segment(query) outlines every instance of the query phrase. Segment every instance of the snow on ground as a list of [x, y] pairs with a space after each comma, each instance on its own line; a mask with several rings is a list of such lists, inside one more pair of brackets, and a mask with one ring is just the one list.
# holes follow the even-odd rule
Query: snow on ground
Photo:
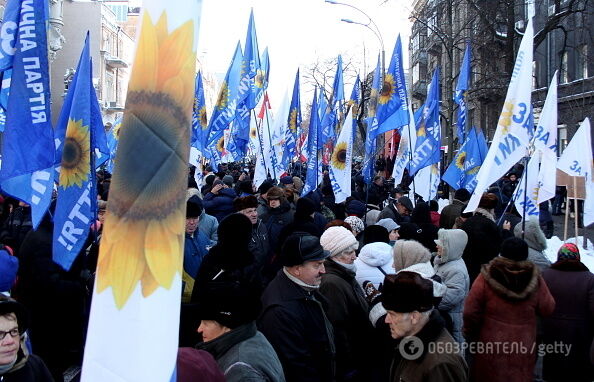
[[[578, 245], [580, 252], [581, 262], [587, 266], [591, 272], [594, 272], [594, 247], [593, 243], [589, 240], [587, 240], [587, 249], [584, 249], [583, 244], [584, 237], [579, 235], [578, 240]], [[557, 261], [557, 252], [564, 242], [556, 236], [551, 237], [553, 238], [547, 240], [547, 247], [544, 252], [545, 256], [553, 263]], [[571, 243], [575, 243], [575, 238], [570, 238], [565, 242]]]

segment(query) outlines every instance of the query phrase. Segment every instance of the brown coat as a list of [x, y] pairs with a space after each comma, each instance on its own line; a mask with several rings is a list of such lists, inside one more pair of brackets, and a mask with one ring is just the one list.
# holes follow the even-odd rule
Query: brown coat
[[498, 257], [482, 267], [481, 273], [473, 284], [465, 303], [464, 314], [464, 334], [468, 342], [477, 342], [474, 354], [474, 362], [471, 366], [471, 380], [482, 381], [528, 382], [533, 380], [533, 372], [538, 348], [536, 346], [536, 315], [547, 316], [554, 312], [555, 302], [536, 266], [528, 261], [516, 262], [502, 257]]
[[[423, 349], [421, 355], [417, 358], [413, 360], [407, 360], [400, 355], [399, 349], [401, 348], [400, 343], [396, 348], [396, 352], [390, 373], [390, 381], [397, 382], [464, 382], [468, 380], [468, 367], [463, 357], [451, 349], [456, 350], [457, 343], [445, 328], [443, 320], [437, 311], [433, 311], [427, 324], [415, 336], [423, 342]], [[429, 345], [435, 342], [435, 346]], [[406, 349], [405, 343], [402, 348]]]

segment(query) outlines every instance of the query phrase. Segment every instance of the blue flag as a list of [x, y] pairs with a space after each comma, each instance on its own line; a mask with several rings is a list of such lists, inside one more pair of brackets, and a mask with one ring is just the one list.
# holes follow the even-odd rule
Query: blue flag
[[257, 96], [261, 96], [263, 92], [256, 87], [255, 78], [261, 68], [255, 25], [253, 9], [251, 9], [247, 32], [243, 60], [242, 76], [239, 89], [240, 101], [245, 98], [247, 108], [250, 110], [256, 107], [258, 100]]
[[[439, 82], [439, 68], [437, 68], [434, 73], [425, 104], [420, 108], [421, 114], [415, 113], [415, 123], [417, 127], [417, 136], [416, 147], [411, 161], [410, 172], [411, 177], [419, 170], [440, 161], [441, 135], [441, 131], [439, 113], [439, 99], [440, 95]], [[416, 118], [419, 114], [419, 119]]]
[[409, 116], [407, 94], [404, 72], [403, 68], [402, 47], [401, 40], [399, 35], [395, 46], [389, 67], [384, 79], [382, 88], [378, 100], [377, 118], [379, 127], [376, 132], [376, 136], [391, 130], [396, 129], [400, 130], [401, 127], [409, 124]]
[[107, 134], [107, 145], [109, 153], [109, 159], [106, 165], [106, 171], [113, 175], [113, 171], [119, 138], [119, 130], [121, 126], [122, 122], [122, 116], [116, 120], [111, 128]]
[[268, 86], [269, 77], [270, 69], [270, 61], [269, 57], [268, 48], [266, 47], [260, 58], [260, 67], [257, 72], [255, 79], [256, 93], [255, 99], [257, 104]]
[[336, 124], [338, 124], [340, 117], [344, 112], [344, 86], [343, 77], [342, 58], [339, 54], [337, 61], [337, 70], [334, 78], [332, 94], [328, 103], [325, 108], [325, 111], [322, 119], [320, 128], [321, 134], [321, 144], [323, 145], [330, 141], [335, 139]]
[[347, 102], [347, 106], [351, 109], [352, 113], [351, 113], [353, 121], [353, 140], [356, 136], [357, 126], [357, 119], [359, 111], [360, 93], [360, 79], [358, 75], [353, 86], [353, 90], [352, 90], [350, 98]]
[[209, 123], [205, 150], [208, 157], [216, 164], [220, 163], [224, 148], [224, 131], [236, 117], [238, 87], [241, 71], [243, 56], [240, 43], [238, 42], [229, 68], [220, 89], [217, 101], [212, 113]]
[[379, 56], [375, 71], [372, 85], [370, 98], [368, 102], [368, 116], [366, 120], [367, 126], [367, 131], [365, 145], [365, 152], [363, 172], [364, 180], [367, 184], [371, 183], [374, 175], [375, 156], [377, 131], [378, 127], [376, 114], [379, 94], [380, 78], [381, 66]]
[[442, 177], [442, 179], [455, 189], [466, 188], [471, 194], [476, 186], [476, 175], [486, 156], [488, 149], [483, 133], [475, 127], [470, 130], [466, 140], [454, 158]]
[[192, 128], [192, 133], [190, 141], [191, 143], [191, 147], [194, 147], [204, 155], [205, 141], [208, 130], [208, 123], [202, 77], [200, 70], [196, 75], [195, 86], [195, 92], [193, 109]]
[[302, 121], [300, 98], [299, 68], [296, 74], [290, 106], [285, 137], [285, 147], [283, 155], [283, 167], [288, 169], [288, 165], [296, 154], [296, 146], [297, 134], [300, 129]]
[[10, 86], [12, 74], [12, 70], [8, 69], [0, 73], [1, 82], [0, 87], [0, 132], [4, 131], [6, 120], [6, 111], [8, 104], [8, 100], [10, 92]]
[[320, 122], [318, 117], [317, 87], [314, 92], [310, 116], [308, 139], [308, 154], [307, 169], [305, 183], [301, 196], [305, 196], [312, 191], [316, 190], [320, 181], [319, 176], [321, 161], [319, 157], [320, 150], [318, 148], [318, 143], [319, 137], [318, 135]]
[[463, 61], [461, 67], [456, 89], [454, 95], [454, 100], [459, 106], [457, 117], [457, 134], [459, 142], [465, 142], [467, 115], [467, 109], [465, 101], [465, 96], [469, 86], [470, 73], [471, 51], [470, 43], [467, 43]]
[[[68, 115], [65, 139], [61, 149], [62, 156], [60, 170], [57, 202], [54, 220], [53, 247], [53, 260], [68, 271], [80, 251], [88, 236], [90, 225], [95, 221], [96, 206], [95, 151], [97, 147], [95, 139], [104, 129], [98, 108], [92, 102], [97, 102], [93, 95], [95, 91], [92, 82], [92, 65], [89, 52], [89, 37], [88, 32], [80, 59], [77, 72], [76, 82], [72, 82], [68, 90], [73, 96], [67, 98], [72, 101], [64, 103], [62, 115]], [[109, 156], [107, 148], [103, 146], [103, 155]]]
[[0, 72], [12, 68], [12, 78], [6, 114], [6, 122], [2, 145], [2, 166], [0, 170], [0, 186], [3, 192], [31, 205], [33, 227], [37, 228], [50, 203], [53, 189], [54, 173], [54, 142], [50, 111], [50, 90], [47, 51], [47, 2], [43, 0], [9, 0], [6, 6], [0, 39]]

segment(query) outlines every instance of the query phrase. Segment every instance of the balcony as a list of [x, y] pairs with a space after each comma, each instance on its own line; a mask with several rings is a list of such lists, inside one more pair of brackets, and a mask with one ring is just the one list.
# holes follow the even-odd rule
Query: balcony
[[117, 57], [113, 57], [109, 55], [106, 55], [105, 60], [106, 65], [116, 69], [123, 68], [128, 68], [128, 64], [123, 60]]
[[428, 56], [426, 51], [422, 49], [419, 49], [419, 50], [412, 52], [411, 59], [411, 66], [413, 66], [418, 63], [426, 65], [428, 61], [427, 60]]
[[412, 89], [412, 94], [413, 98], [421, 99], [426, 97], [427, 89], [427, 81], [425, 80], [418, 80], [413, 84]]

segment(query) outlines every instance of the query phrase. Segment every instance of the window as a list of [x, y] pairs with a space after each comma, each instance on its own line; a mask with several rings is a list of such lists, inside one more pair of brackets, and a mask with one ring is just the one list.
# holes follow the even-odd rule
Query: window
[[587, 45], [583, 44], [576, 49], [577, 54], [576, 61], [576, 65], [575, 78], [577, 79], [588, 78], [587, 56], [588, 54], [587, 49]]
[[433, 15], [428, 18], [427, 23], [428, 26], [427, 35], [430, 36], [433, 34], [437, 27], [437, 16], [435, 15]]
[[535, 61], [533, 61], [532, 66], [532, 83], [533, 89], [537, 89], [539, 88], [537, 78], [537, 62]]
[[411, 49], [413, 54], [419, 50], [420, 46], [420, 33], [416, 33], [411, 39]]
[[420, 64], [418, 63], [416, 63], [413, 68], [412, 73], [412, 80], [413, 84], [414, 84], [420, 80]]
[[559, 83], [567, 83], [568, 81], [568, 55], [567, 51], [563, 51], [560, 56], [560, 70]]

